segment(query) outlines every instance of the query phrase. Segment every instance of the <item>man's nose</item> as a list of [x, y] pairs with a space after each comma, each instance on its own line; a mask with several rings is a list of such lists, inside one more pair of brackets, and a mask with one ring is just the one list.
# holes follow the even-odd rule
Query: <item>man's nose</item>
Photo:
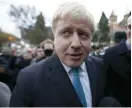
[[81, 46], [81, 41], [77, 33], [74, 33], [73, 36], [71, 46], [73, 48], [80, 48]]

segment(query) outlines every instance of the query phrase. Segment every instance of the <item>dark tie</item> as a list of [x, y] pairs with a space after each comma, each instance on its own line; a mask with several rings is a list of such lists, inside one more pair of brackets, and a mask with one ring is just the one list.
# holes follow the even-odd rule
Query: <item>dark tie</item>
[[75, 68], [71, 70], [72, 74], [73, 74], [73, 78], [72, 82], [76, 92], [81, 102], [84, 107], [87, 107], [86, 99], [85, 96], [81, 82], [79, 76], [79, 68]]

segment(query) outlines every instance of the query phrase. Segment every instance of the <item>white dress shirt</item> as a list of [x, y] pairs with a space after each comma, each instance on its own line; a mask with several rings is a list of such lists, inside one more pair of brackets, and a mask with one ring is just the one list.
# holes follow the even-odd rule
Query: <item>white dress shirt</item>
[[[81, 67], [79, 74], [80, 80], [83, 87], [84, 92], [87, 104], [87, 107], [92, 107], [92, 99], [90, 85], [88, 74], [85, 62], [84, 61], [80, 67]], [[66, 66], [66, 65], [61, 62], [64, 68], [68, 74], [69, 77], [72, 83], [72, 80], [73, 74], [70, 73], [71, 67]]]

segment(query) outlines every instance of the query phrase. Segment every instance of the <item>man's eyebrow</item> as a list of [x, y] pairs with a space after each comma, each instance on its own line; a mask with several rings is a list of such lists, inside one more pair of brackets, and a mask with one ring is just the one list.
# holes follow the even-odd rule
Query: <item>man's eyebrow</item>
[[70, 26], [64, 26], [66, 27], [62, 27], [58, 30], [60, 30], [60, 32], [64, 30], [72, 30], [72, 27]]
[[90, 33], [91, 32], [89, 28], [78, 28], [78, 30], [86, 33]]

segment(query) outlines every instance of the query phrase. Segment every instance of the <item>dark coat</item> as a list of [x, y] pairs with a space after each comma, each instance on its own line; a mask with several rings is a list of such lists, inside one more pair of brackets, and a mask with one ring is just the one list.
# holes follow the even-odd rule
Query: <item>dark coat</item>
[[131, 51], [128, 51], [128, 50], [126, 46], [125, 42], [121, 42], [120, 44], [111, 48], [107, 50], [105, 55], [104, 57], [105, 71], [107, 74], [107, 80], [106, 91], [105, 89], [106, 94], [104, 95], [108, 95], [113, 96], [125, 107], [130, 107], [131, 105]]
[[7, 84], [9, 87], [9, 84], [12, 78], [12, 74], [10, 68], [9, 69], [10, 56], [6, 55], [4, 55], [4, 54], [0, 56], [0, 81]]
[[[69, 77], [62, 65], [60, 61], [56, 55], [53, 55], [53, 56], [34, 64], [22, 70], [19, 75], [16, 87], [15, 88], [12, 95], [11, 100], [10, 106], [15, 107], [13, 106], [25, 107], [23, 106], [40, 107], [69, 107], [80, 107], [82, 106], [69, 78]], [[104, 75], [101, 70], [102, 68], [102, 63], [101, 59], [93, 57], [88, 57], [87, 61], [86, 59], [86, 64], [88, 72], [90, 82], [92, 98], [92, 105], [95, 106], [99, 102], [103, 95], [104, 83]]]
[[[13, 69], [12, 72], [12, 80], [10, 82], [10, 87], [11, 91], [12, 91], [16, 84], [16, 81], [19, 73], [21, 69], [22, 69], [30, 65], [31, 61], [32, 60], [24, 60], [24, 58], [22, 57], [17, 57], [16, 60], [13, 56], [13, 58], [15, 61], [14, 66], [12, 67], [15, 67], [11, 69]], [[13, 60], [12, 59], [12, 61], [13, 61]]]

